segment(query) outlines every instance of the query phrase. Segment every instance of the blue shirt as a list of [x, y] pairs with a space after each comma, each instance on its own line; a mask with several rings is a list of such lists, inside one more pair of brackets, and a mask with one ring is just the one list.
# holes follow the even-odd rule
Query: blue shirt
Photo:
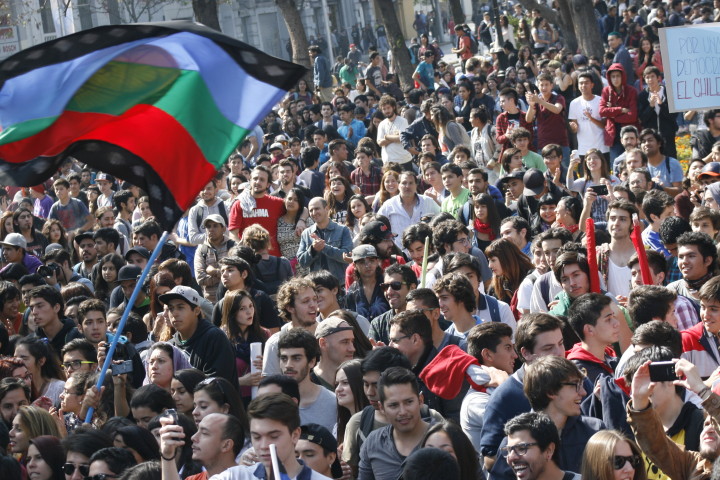
[[415, 72], [419, 74], [420, 80], [430, 92], [434, 90], [434, 69], [431, 63], [424, 62], [419, 63], [417, 67]]
[[[353, 119], [349, 126], [344, 124], [340, 125], [337, 130], [339, 134], [354, 146], [356, 146], [360, 140], [365, 136], [367, 130], [363, 122], [358, 121], [360, 120]], [[353, 134], [352, 136], [348, 136], [349, 128], [352, 128]]]
[[657, 167], [652, 165], [648, 162], [647, 166], [652, 178], [659, 178], [663, 187], [670, 187], [675, 182], [682, 182], [684, 175], [679, 161], [671, 157], [666, 157]]

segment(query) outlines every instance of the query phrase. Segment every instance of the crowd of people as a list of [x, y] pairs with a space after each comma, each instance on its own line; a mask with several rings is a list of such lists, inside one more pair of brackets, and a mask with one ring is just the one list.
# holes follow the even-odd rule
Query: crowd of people
[[[281, 472], [290, 479], [423, 479], [624, 480], [720, 478], [720, 287], [717, 240], [720, 229], [720, 109], [670, 114], [656, 35], [659, 28], [710, 21], [720, 5], [681, 1], [610, 5], [598, 0], [594, 9], [608, 50], [602, 59], [567, 50], [557, 28], [517, 3], [501, 16], [502, 46], [489, 13], [476, 19], [476, 28], [452, 24], [458, 65], [445, 61], [425, 14], [415, 16], [420, 37], [410, 45], [415, 85], [401, 89], [388, 48], [351, 44], [346, 55], [332, 66], [320, 46], [312, 45], [314, 89], [303, 79], [250, 134], [200, 193], [164, 245], [146, 193], [130, 183], [67, 158], [50, 181], [35, 186], [3, 185], [0, 193], [0, 479], [16, 480], [271, 479]], [[676, 133], [691, 131], [692, 157], [684, 168], [677, 158]], [[100, 373], [114, 340], [118, 341], [102, 383]], [[158, 255], [142, 285], [139, 280], [153, 253]]]

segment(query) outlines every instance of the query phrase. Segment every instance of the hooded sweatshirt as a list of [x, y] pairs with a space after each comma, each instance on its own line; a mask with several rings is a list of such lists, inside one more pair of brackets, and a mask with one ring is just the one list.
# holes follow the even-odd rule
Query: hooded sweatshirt
[[605, 374], [614, 377], [614, 369], [617, 364], [617, 359], [614, 350], [610, 347], [605, 347], [605, 359], [599, 359], [590, 352], [582, 347], [582, 343], [576, 343], [570, 351], [566, 352], [566, 358], [574, 363], [582, 371], [584, 371], [588, 379], [594, 384], [598, 376]]
[[207, 375], [213, 377], [223, 377], [236, 387], [238, 377], [234, 360], [235, 352], [227, 336], [218, 328], [205, 319], [199, 319], [195, 333], [186, 341], [182, 341], [178, 332], [174, 335], [171, 343], [183, 350], [190, 356], [190, 365], [202, 371]]
[[[639, 129], [638, 118], [637, 91], [633, 87], [628, 85], [625, 71], [620, 63], [614, 63], [608, 69], [606, 75], [608, 86], [603, 88], [601, 97], [600, 110], [601, 117], [606, 118], [605, 131], [605, 144], [611, 146], [615, 143], [615, 139], [622, 127], [628, 125], [632, 125]], [[611, 73], [618, 70], [622, 75], [622, 86], [619, 92], [614, 88], [610, 79]], [[629, 113], [622, 113], [623, 108], [629, 109]]]

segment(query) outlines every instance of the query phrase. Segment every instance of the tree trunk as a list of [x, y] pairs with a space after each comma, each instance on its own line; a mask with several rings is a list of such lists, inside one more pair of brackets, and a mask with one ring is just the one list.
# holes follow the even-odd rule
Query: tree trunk
[[297, 64], [307, 67], [309, 69], [304, 78], [310, 88], [310, 92], [314, 89], [313, 82], [313, 71], [308, 51], [308, 41], [304, 26], [294, 0], [275, 0], [282, 14], [289, 33], [292, 50], [292, 61]]
[[194, 14], [196, 21], [216, 30], [221, 32], [217, 10], [217, 0], [192, 0], [192, 5]]
[[559, 14], [558, 25], [563, 33], [565, 44], [569, 51], [573, 53], [576, 53], [578, 49], [578, 36], [585, 36], [589, 34], [581, 31], [579, 35], [576, 27], [575, 27], [570, 5], [567, 0], [558, 0], [559, 8]]
[[568, 2], [573, 24], [581, 52], [588, 56], [596, 56], [601, 59], [604, 52], [603, 40], [601, 36], [599, 27], [594, 14], [593, 4], [591, 0], [559, 0], [561, 4]]
[[[562, 5], [558, 12], [544, 5], [539, 3], [535, 0], [518, 0], [527, 10], [538, 9], [543, 17], [550, 23], [558, 26], [563, 35], [567, 47], [574, 53], [577, 49], [577, 39], [571, 18], [564, 16], [563, 11], [567, 16], [569, 13], [569, 8], [563, 10]], [[558, 0], [562, 4], [568, 0]], [[592, 8], [590, 11], [592, 15]]]
[[397, 74], [403, 89], [414, 85], [412, 77], [414, 71], [412, 65], [409, 52], [402, 32], [392, 0], [374, 0], [380, 19], [382, 19], [396, 68]]
[[465, 23], [465, 15], [462, 8], [461, 0], [449, 0], [450, 9], [455, 25], [459, 25]]

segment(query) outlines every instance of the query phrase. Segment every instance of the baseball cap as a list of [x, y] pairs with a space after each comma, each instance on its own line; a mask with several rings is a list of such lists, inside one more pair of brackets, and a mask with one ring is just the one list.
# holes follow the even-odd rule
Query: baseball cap
[[703, 166], [703, 167], [698, 175], [698, 178], [705, 176], [720, 176], [720, 162], [710, 162]]
[[378, 220], [374, 220], [369, 222], [362, 228], [361, 232], [361, 236], [369, 236], [381, 239], [394, 238], [395, 236], [390, 229], [386, 224]]
[[268, 150], [270, 151], [279, 150], [283, 150], [284, 147], [283, 147], [282, 143], [278, 142], [272, 143]]
[[424, 55], [425, 57], [434, 56], [434, 51], [432, 50], [426, 50], [424, 53]]
[[339, 317], [330, 317], [319, 323], [316, 328], [315, 335], [317, 339], [323, 338], [336, 333], [343, 331], [348, 331], [353, 330], [353, 327], [348, 324], [345, 320]]
[[11, 247], [27, 249], [27, 242], [23, 235], [19, 233], [9, 233], [5, 238], [0, 244], [0, 245], [5, 246], [9, 246]]
[[96, 176], [95, 181], [107, 181], [111, 183], [115, 183], [115, 179], [112, 175], [105, 173], [98, 173]]
[[131, 280], [137, 280], [142, 273], [142, 269], [135, 265], [126, 265], [119, 269], [118, 276], [118, 282], [126, 281]]
[[57, 243], [52, 243], [48, 245], [47, 245], [44, 251], [45, 255], [49, 255], [52, 252], [57, 250], [61, 250], [65, 247]]
[[371, 245], [360, 245], [352, 250], [352, 258], [353, 262], [363, 259], [368, 258], [377, 258], [378, 256], [376, 249]]
[[161, 303], [165, 304], [174, 299], [180, 299], [185, 301], [194, 307], [200, 305], [200, 296], [193, 288], [184, 286], [175, 286], [172, 290], [158, 297]]
[[210, 221], [215, 223], [220, 224], [224, 227], [226, 227], [227, 226], [225, 221], [221, 215], [217, 214], [210, 214], [203, 220], [202, 225], [205, 228], [207, 228], [207, 222]]
[[[326, 451], [331, 452], [336, 452], [338, 447], [337, 441], [333, 436], [331, 432], [321, 425], [313, 423], [309, 423], [301, 426], [301, 432], [300, 439], [307, 440], [320, 446]], [[343, 476], [343, 472], [338, 458], [337, 457], [331, 466], [331, 473], [333, 478], [339, 478]]]
[[524, 174], [525, 176], [525, 171], [521, 170], [517, 170], [519, 171], [514, 171], [507, 174], [503, 177], [500, 180], [501, 183], [505, 183], [513, 179], [523, 180]]
[[352, 43], [354, 44], [350, 44], [349, 47], [350, 48], [356, 47], [356, 44]]
[[149, 250], [144, 247], [138, 246], [137, 246], [128, 250], [124, 257], [126, 261], [130, 255], [130, 254], [135, 253], [147, 259], [149, 259], [151, 254], [150, 254]]
[[524, 173], [523, 180], [525, 188], [523, 192], [524, 196], [533, 196], [541, 194], [545, 189], [546, 186], [545, 179], [543, 172], [535, 168], [531, 168]]
[[582, 54], [577, 54], [572, 57], [572, 62], [576, 65], [586, 65], [588, 64], [588, 60], [586, 56]]
[[78, 234], [75, 236], [75, 240], [78, 244], [82, 241], [86, 239], [93, 239], [94, 237], [94, 232], [87, 231]]

